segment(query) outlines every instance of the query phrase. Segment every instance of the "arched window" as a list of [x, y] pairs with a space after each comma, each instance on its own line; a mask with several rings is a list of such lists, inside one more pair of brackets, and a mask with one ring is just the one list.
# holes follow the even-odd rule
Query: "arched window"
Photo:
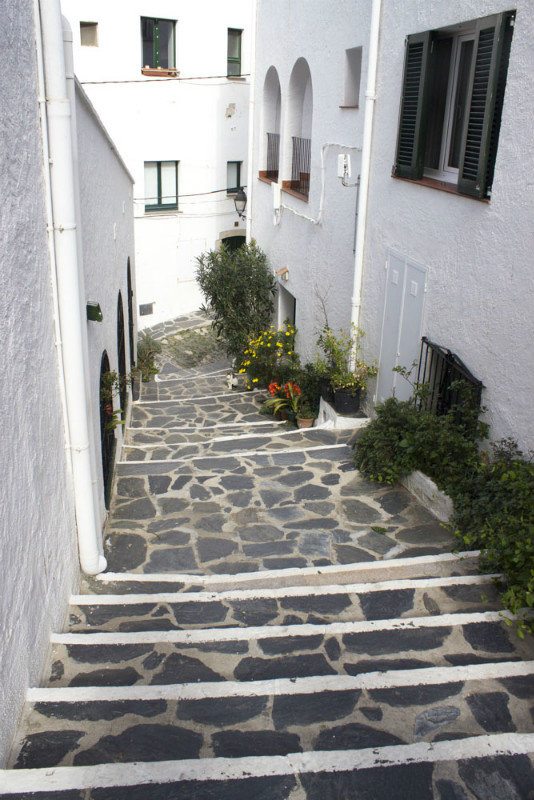
[[118, 364], [119, 392], [121, 415], [123, 421], [125, 420], [127, 399], [126, 372], [125, 338], [124, 329], [124, 318], [122, 298], [121, 292], [119, 291], [117, 307], [117, 342]]
[[136, 358], [134, 338], [134, 327], [133, 304], [133, 290], [131, 274], [130, 258], [128, 258], [127, 265], [127, 282], [128, 304], [128, 321], [129, 339], [130, 361], [130, 369], [134, 368], [136, 362]]
[[116, 443], [113, 421], [113, 389], [109, 383], [110, 364], [107, 352], [104, 351], [101, 358], [99, 389], [100, 425], [101, 454], [104, 490], [106, 509], [109, 505]]
[[287, 146], [284, 159], [285, 173], [290, 175], [290, 188], [307, 199], [309, 193], [310, 179], [311, 147], [313, 104], [313, 97], [311, 75], [307, 61], [303, 58], [299, 58], [293, 68], [289, 85], [286, 134], [285, 139]]
[[278, 181], [279, 175], [280, 140], [281, 97], [280, 82], [276, 68], [271, 66], [267, 72], [264, 83], [263, 94], [263, 140], [261, 144], [262, 150], [262, 161], [264, 168], [261, 176], [273, 181]]

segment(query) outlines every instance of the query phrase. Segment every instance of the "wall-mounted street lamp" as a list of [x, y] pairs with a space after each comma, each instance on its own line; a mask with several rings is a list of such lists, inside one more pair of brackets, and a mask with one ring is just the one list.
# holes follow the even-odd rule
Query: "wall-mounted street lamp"
[[247, 197], [242, 187], [240, 187], [236, 193], [234, 197], [234, 202], [237, 214], [241, 219], [245, 218], [245, 214], [244, 214], [247, 202]]

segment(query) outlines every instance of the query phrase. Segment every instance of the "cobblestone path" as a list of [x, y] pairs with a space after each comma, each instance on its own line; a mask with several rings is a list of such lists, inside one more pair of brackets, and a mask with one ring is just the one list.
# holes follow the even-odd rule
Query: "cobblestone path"
[[[325, 429], [298, 432], [259, 414], [262, 395], [228, 390], [223, 360], [187, 371], [166, 360], [158, 379], [141, 388], [118, 467], [106, 535], [107, 572], [85, 583], [82, 593], [73, 597], [66, 629], [52, 637], [50, 661], [41, 687], [31, 689], [8, 771], [0, 771], [0, 797], [43, 800], [402, 800], [532, 800], [534, 796], [534, 650], [530, 639], [520, 640], [502, 615], [492, 577], [476, 574], [476, 553], [454, 554], [448, 533], [405, 490], [367, 483], [353, 467], [349, 433]], [[176, 320], [155, 332], [165, 336], [187, 326], [189, 320]]]

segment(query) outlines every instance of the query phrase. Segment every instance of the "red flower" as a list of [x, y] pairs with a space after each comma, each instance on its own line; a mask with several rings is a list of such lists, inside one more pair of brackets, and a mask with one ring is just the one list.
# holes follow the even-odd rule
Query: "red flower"
[[301, 396], [301, 391], [298, 385], [287, 382], [284, 387], [285, 392], [288, 399], [294, 396]]
[[280, 391], [280, 387], [277, 383], [273, 382], [269, 384], [268, 389], [270, 393], [273, 397]]

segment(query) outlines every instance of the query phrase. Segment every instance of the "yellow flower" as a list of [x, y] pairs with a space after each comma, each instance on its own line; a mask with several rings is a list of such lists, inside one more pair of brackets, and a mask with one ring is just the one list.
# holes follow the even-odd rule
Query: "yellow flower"
[[252, 383], [254, 383], [258, 382], [258, 378], [254, 378], [253, 380], [252, 378]]
[[244, 369], [240, 369], [239, 372], [239, 374], [242, 374], [246, 372], [246, 370]]
[[291, 355], [292, 353], [292, 351], [288, 351], [288, 355]]
[[276, 342], [276, 346], [278, 347], [282, 347], [282, 343], [280, 342]]
[[286, 336], [290, 336], [290, 332], [288, 330], [285, 334]]
[[269, 343], [268, 342], [267, 347], [271, 347], [271, 344]]

